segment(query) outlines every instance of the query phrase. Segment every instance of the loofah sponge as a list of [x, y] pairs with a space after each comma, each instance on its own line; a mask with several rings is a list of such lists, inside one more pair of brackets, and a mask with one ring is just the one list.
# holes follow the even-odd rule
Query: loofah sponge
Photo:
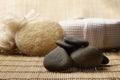
[[13, 50], [16, 46], [15, 47], [15, 42], [14, 38], [17, 31], [23, 23], [21, 23], [26, 21], [22, 18], [19, 18], [14, 15], [7, 15], [2, 17], [1, 16], [0, 23], [0, 51], [8, 51]]
[[60, 25], [56, 22], [46, 19], [42, 19], [38, 18], [40, 19], [33, 20], [29, 22], [25, 25], [16, 33], [15, 40], [16, 44], [18, 48], [19, 49], [24, 53], [31, 55], [38, 55], [42, 56], [46, 54], [50, 51], [54, 49], [57, 45], [55, 43], [57, 40], [62, 39], [63, 39], [63, 31]]

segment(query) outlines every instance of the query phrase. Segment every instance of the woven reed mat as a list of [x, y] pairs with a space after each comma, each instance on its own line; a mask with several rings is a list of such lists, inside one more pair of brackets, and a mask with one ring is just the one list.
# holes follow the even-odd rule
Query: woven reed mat
[[110, 63], [108, 65], [104, 66], [97, 67], [93, 68], [85, 69], [76, 68], [72, 68], [62, 72], [50, 72], [45, 69], [43, 65], [43, 61], [44, 57], [36, 57], [24, 56], [12, 54], [13, 55], [6, 55], [0, 54], [0, 79], [4, 79], [17, 80], [21, 80], [19, 79], [25, 80], [29, 79], [30, 80], [61, 80], [120, 80], [120, 53], [108, 53], [106, 54], [110, 59]]

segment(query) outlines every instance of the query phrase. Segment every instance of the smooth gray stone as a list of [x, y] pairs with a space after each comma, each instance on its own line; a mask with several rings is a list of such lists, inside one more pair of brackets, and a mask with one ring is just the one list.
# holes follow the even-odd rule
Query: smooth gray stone
[[56, 48], [49, 53], [49, 54], [45, 56], [44, 61], [43, 63], [45, 68], [50, 71], [60, 71], [70, 68], [72, 65], [72, 59], [71, 59], [69, 55], [68, 57], [68, 55], [64, 49], [60, 47], [58, 47]]
[[70, 44], [75, 45], [79, 47], [87, 47], [89, 44], [89, 42], [85, 40], [75, 37], [66, 37], [64, 38], [65, 42], [66, 42]]
[[103, 59], [101, 63], [102, 64], [108, 64], [109, 63], [109, 59], [104, 55], [103, 54]]
[[56, 43], [57, 45], [65, 49], [70, 56], [71, 52], [76, 51], [74, 50], [78, 49], [78, 47], [74, 45], [67, 43], [63, 40], [57, 40]]
[[99, 66], [101, 63], [103, 59], [103, 55], [102, 52], [95, 48], [90, 46], [89, 46], [85, 48], [81, 48], [77, 50], [76, 51], [71, 53], [71, 57], [75, 63], [76, 63], [78, 67], [92, 67]]
[[63, 48], [68, 49], [74, 48], [75, 46], [67, 43], [63, 40], [57, 40], [56, 43], [57, 45]]

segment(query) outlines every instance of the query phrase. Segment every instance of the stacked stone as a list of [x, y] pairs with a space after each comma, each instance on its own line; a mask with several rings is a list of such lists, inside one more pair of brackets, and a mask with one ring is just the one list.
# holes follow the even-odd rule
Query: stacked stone
[[96, 67], [102, 64], [107, 64], [109, 63], [109, 59], [103, 54], [103, 52], [95, 48], [96, 47], [89, 46], [89, 42], [85, 40], [80, 39], [75, 37], [66, 37], [62, 40], [55, 41], [57, 42], [55, 43], [59, 46], [56, 48], [47, 55], [45, 56], [44, 63], [43, 63], [45, 68], [50, 71], [60, 71], [65, 70], [71, 67], [81, 67], [79, 68], [86, 67]]

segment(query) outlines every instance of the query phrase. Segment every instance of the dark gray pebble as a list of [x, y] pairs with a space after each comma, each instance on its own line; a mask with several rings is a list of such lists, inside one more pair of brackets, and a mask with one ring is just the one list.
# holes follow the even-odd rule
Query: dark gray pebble
[[65, 49], [67, 52], [69, 54], [79, 48], [74, 45], [67, 43], [63, 40], [57, 40], [56, 43], [57, 45]]
[[66, 37], [64, 38], [65, 42], [66, 42], [70, 44], [75, 45], [79, 47], [87, 47], [89, 44], [89, 42], [85, 40], [75, 37]]
[[63, 48], [59, 47], [56, 48], [49, 53], [47, 53], [49, 54], [45, 56], [44, 61], [43, 63], [45, 68], [50, 71], [60, 71], [70, 68], [72, 65], [72, 58], [71, 60], [70, 56], [68, 56], [66, 52]]
[[103, 55], [102, 52], [97, 49], [93, 47], [89, 46], [90, 47], [82, 48], [81, 48], [72, 53], [71, 52], [71, 57], [73, 60], [78, 66], [79, 67], [92, 67], [99, 66], [101, 63], [103, 59]]
[[66, 48], [70, 49], [75, 47], [75, 46], [67, 43], [63, 40], [58, 40], [57, 39], [56, 44], [61, 47], [66, 49]]
[[101, 64], [108, 64], [109, 63], [109, 59], [104, 55], [103, 54], [103, 59]]

